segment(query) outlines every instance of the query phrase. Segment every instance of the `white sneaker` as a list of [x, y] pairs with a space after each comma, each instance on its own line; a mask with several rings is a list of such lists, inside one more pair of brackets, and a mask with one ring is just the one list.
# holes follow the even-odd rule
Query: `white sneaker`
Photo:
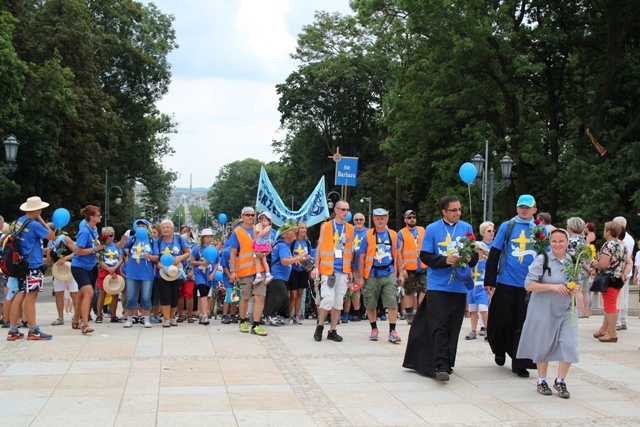
[[293, 321], [294, 324], [302, 325], [303, 321], [302, 323], [302, 318], [299, 316], [295, 316], [295, 317]]
[[132, 327], [132, 323], [130, 319], [126, 319], [128, 320], [123, 324], [123, 328], [130, 328]]
[[144, 327], [147, 328], [152, 328], [152, 325], [149, 318], [147, 316], [144, 321]]
[[253, 285], [259, 285], [262, 281], [263, 280], [261, 274], [257, 274], [256, 277], [253, 282]]
[[265, 279], [265, 285], [270, 283], [273, 280], [273, 276], [269, 273], [267, 273]]

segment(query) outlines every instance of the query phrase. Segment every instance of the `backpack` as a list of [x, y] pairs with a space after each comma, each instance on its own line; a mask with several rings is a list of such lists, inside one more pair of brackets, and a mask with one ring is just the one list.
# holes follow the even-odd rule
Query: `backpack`
[[33, 220], [27, 219], [21, 226], [18, 231], [11, 234], [5, 239], [0, 257], [0, 268], [5, 275], [12, 277], [25, 277], [29, 270], [29, 262], [31, 255], [27, 258], [24, 257], [21, 252], [19, 236], [26, 226]]

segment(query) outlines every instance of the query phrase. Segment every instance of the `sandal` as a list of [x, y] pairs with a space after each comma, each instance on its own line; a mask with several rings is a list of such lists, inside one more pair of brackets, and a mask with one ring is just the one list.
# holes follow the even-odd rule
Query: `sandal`
[[112, 323], [122, 323], [123, 321], [123, 320], [116, 316], [113, 316], [110, 321]]
[[89, 325], [84, 325], [81, 330], [82, 334], [88, 334], [94, 332], [94, 328], [93, 330]]
[[172, 325], [170, 325], [170, 321], [168, 320], [164, 320], [163, 324], [163, 328], [168, 328]]
[[192, 316], [188, 318], [188, 323], [195, 323], [196, 317], [194, 316]]
[[95, 320], [95, 323], [102, 323], [103, 321], [103, 317], [101, 316], [97, 316]]
[[181, 323], [188, 319], [188, 316], [186, 315], [181, 315], [183, 316], [178, 316], [177, 321], [179, 323]]
[[71, 323], [72, 329], [81, 329], [79, 325], [80, 325], [80, 322], [73, 322]]
[[53, 326], [64, 325], [64, 320], [62, 318], [58, 318], [53, 322], [50, 324]]

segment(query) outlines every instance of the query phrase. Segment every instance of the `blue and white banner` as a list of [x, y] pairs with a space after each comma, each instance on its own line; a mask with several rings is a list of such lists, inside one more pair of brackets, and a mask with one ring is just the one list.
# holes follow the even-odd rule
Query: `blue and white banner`
[[259, 213], [266, 210], [271, 213], [273, 225], [280, 227], [287, 220], [292, 220], [294, 223], [303, 222], [309, 227], [322, 222], [330, 216], [325, 194], [325, 190], [324, 175], [320, 180], [312, 193], [299, 210], [293, 211], [288, 209], [272, 185], [264, 168], [262, 166], [258, 190], [256, 204], [256, 212]]

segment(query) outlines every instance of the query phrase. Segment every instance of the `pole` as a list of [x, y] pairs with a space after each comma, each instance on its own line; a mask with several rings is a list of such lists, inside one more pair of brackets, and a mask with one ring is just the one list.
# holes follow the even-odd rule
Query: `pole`
[[487, 182], [488, 176], [489, 150], [489, 144], [488, 139], [485, 142], [485, 159], [483, 183], [483, 221], [487, 221]]
[[105, 213], [104, 222], [104, 226], [107, 227], [108, 223], [109, 210], [109, 206], [108, 185], [108, 171], [109, 170], [105, 169], [105, 200], [104, 205]]
[[372, 206], [371, 197], [369, 197], [368, 200], [368, 227], [371, 228], [371, 223], [372, 217], [371, 219], [372, 211]]
[[492, 221], [493, 219], [493, 208], [494, 186], [495, 180], [494, 175], [495, 175], [493, 167], [491, 168], [489, 172], [488, 182], [489, 190], [489, 207], [487, 213], [487, 219], [485, 220]]
[[291, 199], [291, 209], [293, 212], [294, 208], [294, 197], [292, 194]]

